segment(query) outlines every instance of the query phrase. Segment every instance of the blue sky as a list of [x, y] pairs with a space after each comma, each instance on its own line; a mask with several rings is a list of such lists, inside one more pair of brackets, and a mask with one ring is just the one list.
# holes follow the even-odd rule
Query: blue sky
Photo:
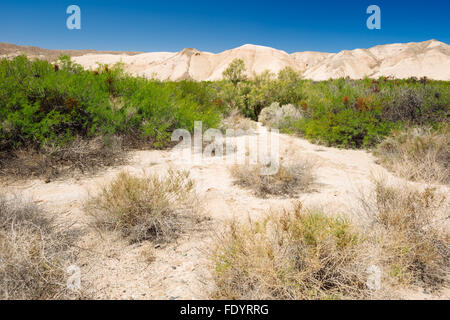
[[[219, 52], [248, 43], [268, 46], [291, 52], [310, 50], [314, 51], [335, 52], [345, 49], [366, 48], [379, 44], [428, 40], [433, 38], [450, 44], [450, 0], [355, 0], [337, 1], [315, 0], [277, 1], [191, 0], [187, 1], [169, 0], [136, 1], [132, 0], [87, 1], [83, 0], [59, 1], [14, 1], [2, 0], [0, 4], [0, 42], [37, 46], [52, 49], [80, 49], [154, 51], [178, 51], [186, 47], [193, 47], [203, 51]], [[366, 7], [375, 3], [381, 8], [382, 30], [369, 30], [366, 26]], [[66, 8], [72, 4], [81, 7], [82, 30], [67, 30], [66, 25]]]

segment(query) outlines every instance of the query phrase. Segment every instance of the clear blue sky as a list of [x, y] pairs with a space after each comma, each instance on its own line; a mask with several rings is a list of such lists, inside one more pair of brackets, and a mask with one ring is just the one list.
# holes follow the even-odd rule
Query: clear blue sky
[[[178, 51], [186, 47], [193, 47], [203, 51], [219, 52], [248, 43], [268, 46], [291, 52], [310, 50], [316, 51], [335, 52], [345, 49], [366, 48], [379, 44], [428, 40], [433, 38], [450, 44], [450, 0], [337, 0], [333, 1], [319, 0], [270, 1], [198, 0], [137, 1], [133, 0], [86, 1], [82, 0], [60, 1], [16, 1], [2, 0], [0, 4], [0, 41], [24, 45], [32, 45], [52, 49], [79, 49], [157, 51]], [[73, 3], [81, 7], [82, 13], [82, 29], [69, 31], [66, 27], [66, 8]], [[366, 8], [372, 4], [380, 6], [382, 14], [382, 30], [368, 30], [366, 26]]]

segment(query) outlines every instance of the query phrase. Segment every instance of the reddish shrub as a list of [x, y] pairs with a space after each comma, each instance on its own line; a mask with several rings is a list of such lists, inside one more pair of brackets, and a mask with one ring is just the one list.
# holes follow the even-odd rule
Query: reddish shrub
[[347, 106], [349, 102], [349, 97], [347, 96], [346, 95], [343, 99], [343, 104]]
[[308, 104], [304, 101], [302, 101], [301, 104], [301, 108], [305, 111], [307, 111], [308, 107]]

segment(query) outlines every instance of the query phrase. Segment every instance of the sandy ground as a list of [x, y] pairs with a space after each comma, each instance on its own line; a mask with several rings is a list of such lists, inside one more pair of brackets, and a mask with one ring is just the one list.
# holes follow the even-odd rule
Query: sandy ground
[[[47, 209], [62, 222], [71, 224], [84, 232], [77, 245], [83, 249], [79, 261], [82, 273], [82, 284], [86, 285], [85, 289], [90, 296], [97, 299], [206, 299], [213, 288], [207, 254], [210, 242], [223, 230], [224, 222], [232, 218], [245, 219], [253, 219], [265, 213], [268, 209], [288, 206], [293, 199], [268, 198], [264, 199], [255, 197], [252, 192], [235, 186], [227, 165], [223, 159], [211, 158], [209, 162], [194, 164], [174, 159], [171, 151], [153, 151], [131, 151], [129, 163], [123, 166], [111, 168], [96, 175], [47, 183], [37, 180], [13, 184], [3, 188], [8, 193], [29, 197]], [[90, 225], [92, 220], [84, 208], [86, 200], [121, 171], [127, 170], [138, 175], [147, 172], [164, 173], [169, 167], [174, 168], [188, 169], [196, 183], [198, 193], [209, 220], [199, 225], [197, 229], [182, 236], [174, 243], [156, 248], [151, 242], [131, 245], [116, 234], [97, 230]], [[343, 150], [315, 145], [296, 137], [280, 135], [280, 149], [283, 157], [293, 159], [303, 156], [315, 164], [316, 183], [313, 192], [297, 196], [306, 206], [321, 208], [327, 212], [335, 212], [346, 213], [358, 219], [359, 205], [358, 197], [363, 189], [370, 189], [372, 176], [381, 175], [387, 179], [395, 179], [390, 173], [376, 163], [374, 158], [369, 152], [358, 150]], [[432, 297], [418, 290], [411, 292], [405, 292], [405, 297], [425, 299]], [[245, 135], [238, 139], [247, 139]]]

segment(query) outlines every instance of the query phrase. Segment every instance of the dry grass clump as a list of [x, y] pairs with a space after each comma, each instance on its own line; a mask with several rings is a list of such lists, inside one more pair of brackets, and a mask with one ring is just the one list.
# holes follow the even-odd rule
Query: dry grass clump
[[16, 199], [8, 200], [0, 195], [0, 299], [65, 299], [74, 297], [72, 292], [68, 291], [66, 284], [67, 278], [66, 269], [71, 263], [74, 252], [71, 247], [73, 235], [67, 232], [57, 230], [52, 220], [48, 219], [39, 208], [32, 204]]
[[442, 183], [446, 184], [450, 183], [450, 130], [444, 130], [441, 132], [437, 132], [430, 129], [416, 128], [394, 133], [379, 145], [375, 153], [387, 167], [400, 176], [415, 181], [422, 181], [430, 183]]
[[450, 247], [447, 220], [450, 216], [450, 209], [445, 197], [431, 188], [420, 191], [408, 186], [387, 185], [385, 182], [377, 181], [375, 190], [376, 200], [376, 210], [372, 213], [376, 223], [383, 230], [381, 238], [383, 264], [391, 279], [398, 284], [419, 284], [434, 288], [439, 288], [447, 284], [450, 268], [448, 262], [450, 258]]
[[309, 190], [314, 181], [313, 168], [312, 163], [303, 160], [295, 163], [283, 164], [280, 163], [278, 171], [272, 175], [261, 175], [262, 165], [255, 164], [255, 165], [246, 164], [242, 165], [237, 164], [231, 167], [231, 174], [236, 179], [235, 183], [243, 187], [253, 190], [257, 196], [264, 197], [268, 195], [293, 196], [300, 192]]
[[117, 164], [122, 163], [124, 159], [124, 155], [121, 138], [117, 137], [99, 137], [89, 140], [78, 137], [68, 145], [64, 147], [46, 145], [39, 151], [32, 149], [20, 149], [10, 154], [0, 154], [0, 174], [9, 177], [21, 178], [40, 177], [50, 180], [65, 175], [77, 173], [91, 173], [100, 168]]
[[164, 177], [155, 174], [138, 177], [134, 176], [127, 172], [122, 172], [108, 185], [104, 187], [99, 195], [89, 201], [88, 207], [91, 211], [95, 219], [96, 225], [105, 229], [119, 230], [122, 234], [132, 242], [139, 242], [145, 240], [152, 240], [160, 242], [166, 242], [174, 239], [194, 222], [199, 222], [200, 218], [194, 190], [194, 182], [189, 177], [189, 172], [169, 170], [168, 175]]
[[217, 239], [212, 255], [214, 266], [213, 274], [217, 288], [211, 297], [218, 299], [317, 299], [362, 298], [368, 293], [366, 282], [364, 251], [361, 247], [363, 240], [358, 232], [345, 217], [331, 217], [319, 212], [312, 212], [302, 209], [301, 204], [296, 204], [293, 210], [285, 210], [282, 214], [270, 213], [264, 220], [247, 224], [232, 223], [222, 237]]

